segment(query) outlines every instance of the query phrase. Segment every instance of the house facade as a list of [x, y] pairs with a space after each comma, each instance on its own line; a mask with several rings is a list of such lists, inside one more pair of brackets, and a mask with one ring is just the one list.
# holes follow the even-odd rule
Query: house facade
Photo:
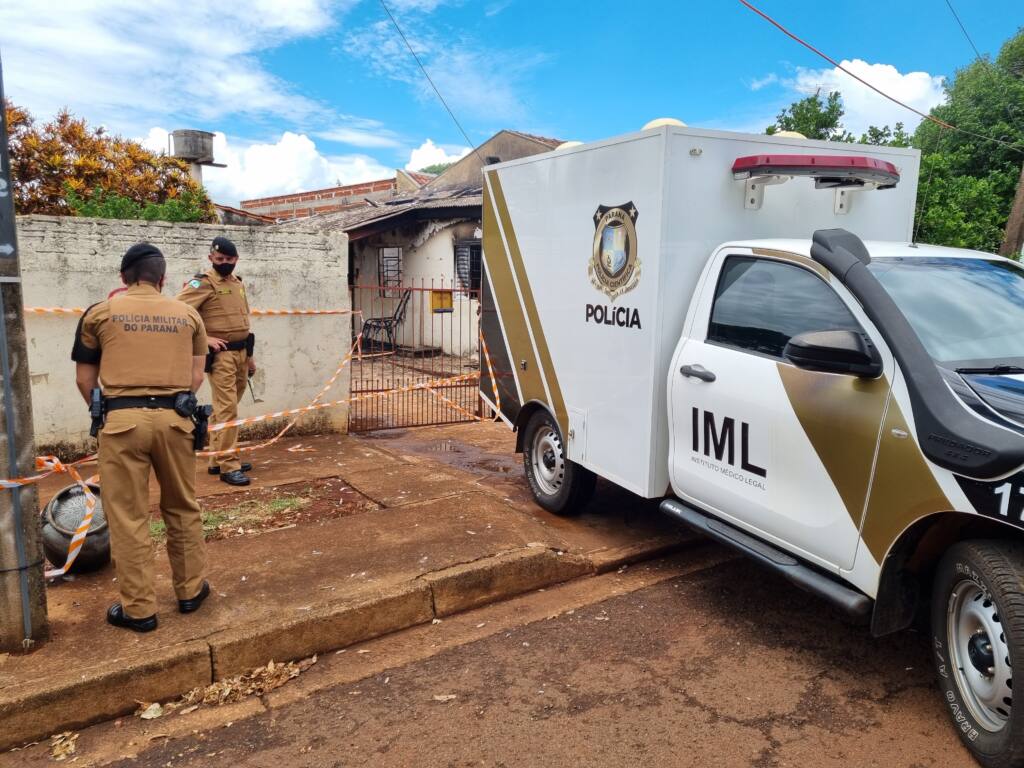
[[399, 349], [410, 354], [441, 354], [472, 359], [478, 355], [478, 319], [482, 256], [482, 168], [486, 165], [554, 150], [562, 142], [504, 129], [414, 192], [397, 192], [389, 198], [374, 200], [368, 207], [319, 216], [305, 222], [313, 227], [344, 232], [349, 238], [349, 279], [353, 309], [360, 312], [368, 345]]

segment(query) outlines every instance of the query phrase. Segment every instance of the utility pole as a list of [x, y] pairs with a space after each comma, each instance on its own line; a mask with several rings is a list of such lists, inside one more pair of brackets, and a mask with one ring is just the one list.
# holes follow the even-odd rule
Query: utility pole
[[1024, 246], [1024, 165], [1022, 165], [1021, 173], [1011, 211], [1007, 222], [1003, 241], [999, 250], [1000, 255], [1010, 258], [1016, 258], [1021, 254], [1022, 246]]
[[[0, 410], [0, 477], [10, 478], [27, 476], [33, 474], [35, 450], [20, 271], [16, 239], [15, 220], [2, 71], [0, 61], [0, 377], [2, 381], [2, 406]], [[0, 652], [27, 650], [48, 637], [48, 627], [37, 492], [34, 484], [0, 491]]]

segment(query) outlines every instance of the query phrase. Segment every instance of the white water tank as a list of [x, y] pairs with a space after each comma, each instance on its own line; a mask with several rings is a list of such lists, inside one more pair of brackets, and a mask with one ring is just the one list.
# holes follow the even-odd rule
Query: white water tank
[[686, 127], [685, 123], [675, 118], [663, 117], [651, 120], [643, 126], [642, 130], [647, 130], [664, 126]]

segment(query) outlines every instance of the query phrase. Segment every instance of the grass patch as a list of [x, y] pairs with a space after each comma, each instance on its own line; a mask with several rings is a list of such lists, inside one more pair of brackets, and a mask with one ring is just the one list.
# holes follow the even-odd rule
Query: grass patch
[[300, 497], [285, 497], [272, 500], [266, 505], [267, 509], [270, 513], [278, 513], [300, 508], [306, 504], [308, 500]]
[[223, 523], [228, 522], [228, 517], [222, 512], [203, 512], [202, 517], [204, 538], [212, 532], [218, 529]]
[[[265, 501], [251, 499], [225, 509], [202, 511], [203, 538], [208, 538], [224, 528], [239, 528], [243, 529], [257, 527], [262, 523], [278, 515], [300, 509], [310, 503], [311, 499], [304, 496], [285, 496]], [[165, 542], [167, 535], [166, 524], [160, 519], [150, 521], [150, 535], [153, 540], [159, 543]]]
[[158, 542], [164, 541], [166, 537], [166, 525], [162, 519], [158, 520], [151, 520], [150, 523], [149, 530], [151, 538]]

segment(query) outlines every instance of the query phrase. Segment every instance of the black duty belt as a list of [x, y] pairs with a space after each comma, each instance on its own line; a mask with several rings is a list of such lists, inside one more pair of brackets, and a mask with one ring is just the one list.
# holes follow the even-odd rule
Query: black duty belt
[[248, 345], [248, 339], [242, 339], [240, 340], [227, 342], [224, 350], [218, 350], [221, 351], [238, 351], [246, 349]]
[[107, 398], [105, 403], [106, 411], [134, 408], [165, 409], [174, 409], [176, 396], [172, 395], [168, 396], [128, 396]]

